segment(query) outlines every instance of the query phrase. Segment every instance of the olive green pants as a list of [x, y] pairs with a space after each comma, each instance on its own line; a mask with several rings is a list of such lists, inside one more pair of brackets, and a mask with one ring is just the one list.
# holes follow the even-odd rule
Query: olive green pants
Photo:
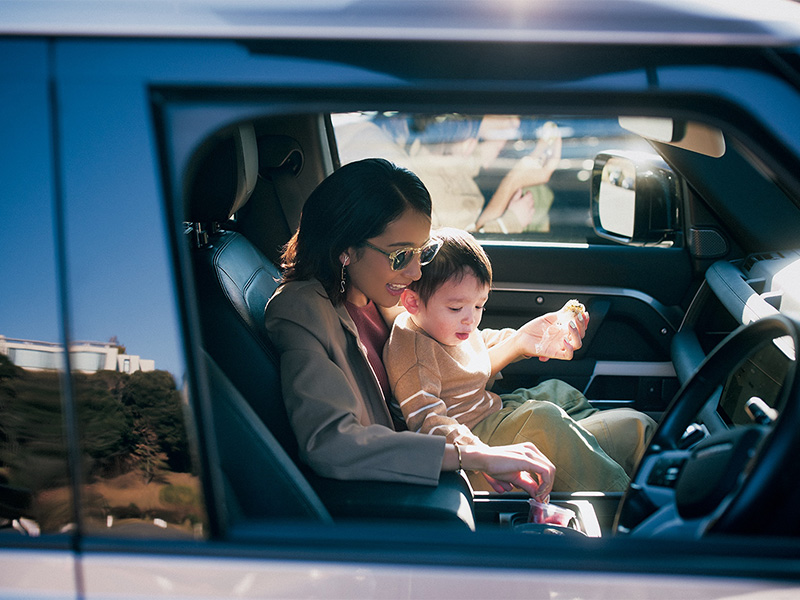
[[[622, 491], [626, 489], [630, 475], [655, 428], [655, 422], [648, 416], [634, 410], [625, 408], [600, 411], [592, 406], [578, 390], [559, 380], [548, 380], [533, 388], [523, 388], [501, 396], [504, 407], [472, 428], [473, 433], [490, 446], [532, 442], [557, 467], [553, 491]], [[475, 490], [492, 490], [481, 474], [469, 473], [470, 480]]]

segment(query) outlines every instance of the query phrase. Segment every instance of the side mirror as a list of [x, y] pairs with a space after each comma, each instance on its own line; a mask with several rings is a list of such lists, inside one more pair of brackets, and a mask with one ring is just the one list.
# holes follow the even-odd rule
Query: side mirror
[[672, 243], [677, 235], [678, 211], [683, 190], [678, 178], [660, 156], [653, 154], [618, 152], [607, 152], [596, 155], [592, 174], [591, 197], [591, 210], [594, 229], [598, 236], [627, 245], [652, 245]]

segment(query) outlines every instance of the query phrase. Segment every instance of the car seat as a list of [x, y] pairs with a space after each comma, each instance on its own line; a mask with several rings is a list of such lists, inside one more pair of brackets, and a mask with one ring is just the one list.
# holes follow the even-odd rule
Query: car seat
[[[297, 446], [282, 405], [278, 376], [278, 358], [263, 329], [264, 307], [278, 285], [279, 269], [234, 228], [231, 218], [246, 203], [254, 188], [258, 172], [255, 134], [252, 127], [242, 127], [213, 140], [200, 153], [191, 182], [185, 195], [184, 210], [191, 242], [191, 258], [202, 342], [222, 470], [226, 480], [227, 502], [249, 516], [277, 518], [284, 517], [305, 517], [328, 521], [331, 517], [296, 466]], [[268, 489], [258, 490], [267, 481]]]

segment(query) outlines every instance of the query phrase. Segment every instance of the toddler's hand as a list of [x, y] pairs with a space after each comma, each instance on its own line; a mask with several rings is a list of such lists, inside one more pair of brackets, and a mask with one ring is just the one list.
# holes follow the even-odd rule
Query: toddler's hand
[[582, 304], [575, 300], [570, 300], [559, 311], [546, 314], [531, 321], [518, 330], [522, 352], [526, 356], [538, 356], [541, 361], [545, 361], [551, 358], [569, 360], [573, 357], [574, 351], [580, 348], [589, 320], [589, 316]]

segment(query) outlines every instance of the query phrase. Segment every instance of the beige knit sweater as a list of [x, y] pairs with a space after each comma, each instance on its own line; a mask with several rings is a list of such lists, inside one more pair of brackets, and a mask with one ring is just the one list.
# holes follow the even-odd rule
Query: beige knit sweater
[[469, 431], [473, 426], [503, 406], [498, 395], [486, 389], [490, 382], [491, 366], [488, 349], [514, 333], [513, 329], [494, 330], [488, 329], [474, 332], [469, 339], [456, 346], [443, 346], [414, 324], [408, 313], [403, 313], [395, 320], [389, 340], [384, 349], [384, 361], [395, 402], [397, 402], [410, 430], [430, 434], [445, 435], [449, 443], [468, 444], [480, 441]]

